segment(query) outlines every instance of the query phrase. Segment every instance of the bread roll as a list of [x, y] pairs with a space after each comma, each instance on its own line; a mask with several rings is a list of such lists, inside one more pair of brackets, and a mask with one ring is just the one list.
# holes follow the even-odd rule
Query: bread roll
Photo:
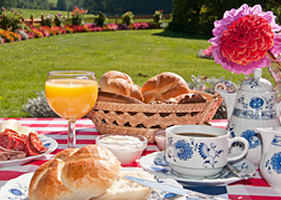
[[66, 149], [57, 154], [55, 157], [42, 165], [36, 170], [31, 180], [29, 188], [29, 200], [83, 200], [87, 200], [92, 197], [97, 196], [105, 192], [115, 182], [120, 170], [120, 164], [117, 158], [106, 148], [96, 145], [90, 145], [77, 149]]
[[117, 71], [109, 71], [104, 74], [100, 77], [99, 83], [101, 91], [107, 92], [124, 95], [126, 96], [133, 97], [143, 102], [143, 98], [140, 87], [138, 85], [134, 84], [131, 78], [131, 77], [124, 73]]
[[143, 95], [145, 104], [146, 103], [151, 103], [155, 101], [159, 101], [163, 102], [173, 97], [175, 97], [185, 93], [189, 93], [189, 88], [185, 80], [180, 76], [174, 73], [168, 72], [163, 72], [165, 73], [158, 74], [158, 75], [151, 78], [142, 86], [141, 91]]
[[128, 175], [153, 181], [154, 180], [153, 175], [152, 175], [147, 172], [140, 170], [127, 170], [125, 169], [120, 171], [119, 175], [113, 185], [103, 194], [97, 197], [92, 198], [89, 200], [144, 200], [148, 198], [151, 192], [151, 188], [144, 186], [129, 180], [124, 177], [124, 176]]
[[99, 91], [98, 96], [98, 97], [97, 101], [112, 102], [116, 103], [131, 104], [144, 104], [144, 102], [132, 97], [126, 96], [124, 95], [111, 93], [107, 92]]

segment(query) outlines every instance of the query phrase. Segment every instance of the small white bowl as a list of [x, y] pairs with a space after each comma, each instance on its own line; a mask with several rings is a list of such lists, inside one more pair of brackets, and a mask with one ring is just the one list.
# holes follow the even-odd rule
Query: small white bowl
[[156, 143], [160, 151], [164, 151], [166, 148], [166, 134], [165, 129], [161, 129], [156, 131], [155, 131], [153, 135], [154, 139], [154, 140]]
[[105, 135], [101, 135], [96, 138], [96, 144], [107, 148], [116, 156], [121, 163], [122, 164], [130, 164], [140, 157], [144, 150], [147, 146], [147, 140], [144, 136], [131, 134], [107, 134]]

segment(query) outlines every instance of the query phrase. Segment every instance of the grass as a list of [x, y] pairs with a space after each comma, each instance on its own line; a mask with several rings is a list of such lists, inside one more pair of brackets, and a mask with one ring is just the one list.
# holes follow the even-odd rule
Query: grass
[[[85, 70], [94, 71], [98, 79], [106, 72], [110, 70], [118, 70], [130, 75], [135, 83], [141, 87], [148, 78], [156, 75], [162, 72], [168, 71], [176, 73], [180, 75], [186, 80], [190, 80], [191, 75], [200, 76], [198, 75], [218, 78], [224, 75], [227, 80], [231, 80], [236, 83], [240, 83], [244, 79], [244, 75], [233, 74], [227, 71], [210, 59], [197, 58], [197, 53], [199, 49], [205, 49], [209, 47], [208, 38], [197, 37], [169, 32], [164, 32], [161, 29], [145, 30], [106, 32], [97, 32], [70, 34], [55, 36], [47, 38], [29, 40], [12, 43], [0, 44], [0, 64], [1, 68], [0, 79], [0, 117], [28, 117], [27, 113], [23, 112], [23, 105], [27, 104], [29, 98], [34, 98], [38, 96], [34, 92], [44, 90], [44, 83], [47, 73], [52, 70]], [[263, 77], [270, 78], [269, 74], [265, 69]]]

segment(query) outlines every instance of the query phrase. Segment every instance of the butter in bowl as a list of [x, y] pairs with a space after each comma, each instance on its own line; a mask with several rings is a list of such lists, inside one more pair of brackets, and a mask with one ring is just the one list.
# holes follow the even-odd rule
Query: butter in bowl
[[147, 147], [147, 140], [144, 136], [131, 134], [104, 134], [106, 135], [101, 135], [96, 138], [96, 144], [107, 148], [116, 156], [121, 163], [122, 164], [130, 164], [137, 160], [141, 155], [143, 152]]

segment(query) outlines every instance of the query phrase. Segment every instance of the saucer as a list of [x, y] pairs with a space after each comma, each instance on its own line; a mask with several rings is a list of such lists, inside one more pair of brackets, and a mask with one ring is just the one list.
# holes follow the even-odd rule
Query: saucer
[[[147, 155], [141, 158], [139, 162], [141, 167], [146, 171], [157, 176], [157, 178], [165, 178], [174, 179], [178, 181], [183, 185], [188, 185], [188, 186], [196, 184], [197, 185], [208, 185], [210, 186], [225, 185], [242, 180], [244, 180], [238, 177], [225, 166], [222, 171], [216, 175], [204, 177], [200, 177], [184, 176], [173, 172], [165, 158], [165, 151], [161, 152], [156, 152]], [[255, 165], [248, 160], [244, 159], [234, 162], [229, 163], [237, 169], [246, 173], [246, 174], [253, 175], [256, 173], [256, 169]]]

